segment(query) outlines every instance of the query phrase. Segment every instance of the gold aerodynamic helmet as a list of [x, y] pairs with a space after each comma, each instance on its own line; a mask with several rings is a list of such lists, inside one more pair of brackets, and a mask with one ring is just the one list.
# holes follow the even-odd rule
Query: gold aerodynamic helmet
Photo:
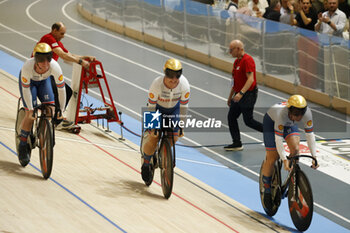
[[300, 116], [304, 115], [307, 109], [307, 102], [303, 96], [299, 95], [293, 95], [288, 99], [287, 104], [287, 106], [289, 110], [290, 113], [295, 116]]
[[53, 53], [51, 47], [46, 43], [39, 43], [34, 47], [33, 54], [33, 55], [35, 59], [36, 63], [41, 62], [43, 62], [47, 60], [49, 62], [51, 61]]
[[170, 78], [177, 77], [175, 78], [179, 79], [182, 73], [182, 65], [180, 61], [176, 59], [172, 58], [167, 60], [164, 66], [164, 71], [166, 76]]

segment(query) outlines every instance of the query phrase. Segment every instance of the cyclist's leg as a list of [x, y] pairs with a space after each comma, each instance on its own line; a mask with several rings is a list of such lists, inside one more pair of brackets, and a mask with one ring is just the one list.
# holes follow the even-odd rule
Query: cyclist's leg
[[[19, 154], [18, 155], [19, 160], [22, 166], [26, 166], [29, 162], [30, 161], [29, 150], [29, 146], [27, 140], [31, 130], [33, 123], [33, 110], [28, 110], [26, 101], [23, 97], [23, 93], [22, 86], [21, 78], [19, 78], [19, 88], [20, 94], [22, 98], [23, 105], [25, 109], [25, 115], [22, 121], [21, 128], [20, 137], [20, 141], [18, 149]], [[34, 84], [33, 86], [31, 81], [30, 89], [32, 97], [32, 104], [35, 108], [36, 104], [37, 93], [37, 89], [35, 85]]]
[[[51, 78], [48, 78], [45, 80], [40, 81], [38, 88], [38, 97], [41, 103], [46, 104], [55, 104], [55, 97], [54, 92], [52, 88], [51, 82]], [[49, 111], [47, 111], [47, 116], [50, 116], [51, 118], [51, 113], [54, 113], [55, 110], [54, 107], [49, 107], [52, 109]]]
[[142, 151], [144, 155], [145, 156], [149, 157], [149, 160], [154, 154], [156, 149], [157, 143], [159, 139], [159, 135], [155, 135], [155, 131], [154, 129], [152, 130], [148, 130], [148, 132], [144, 134], [143, 142], [142, 147]]
[[[23, 105], [26, 111], [25, 117], [24, 118], [22, 122], [21, 130], [28, 131], [30, 131], [32, 127], [33, 121], [31, 118], [32, 118], [33, 110], [29, 111], [27, 105], [27, 104], [23, 96], [22, 82], [20, 77], [19, 79], [19, 89]], [[31, 81], [30, 88], [31, 93], [32, 97], [32, 104], [34, 108], [37, 104], [37, 87], [35, 84], [35, 82]], [[20, 75], [21, 77], [21, 72]]]
[[297, 125], [294, 125], [290, 127], [285, 127], [284, 136], [290, 151], [290, 156], [294, 156], [299, 154], [300, 135], [298, 131], [298, 129]]
[[267, 209], [271, 210], [273, 208], [271, 192], [271, 185], [272, 177], [274, 166], [275, 161], [277, 160], [279, 156], [276, 147], [275, 141], [274, 122], [269, 116], [268, 114], [265, 114], [263, 122], [263, 134], [264, 142], [266, 150], [266, 157], [262, 167], [262, 180], [264, 185], [264, 189], [263, 193], [264, 193], [263, 199], [264, 205]]
[[167, 134], [171, 146], [173, 146], [173, 142], [175, 144], [178, 139], [179, 133], [180, 129], [179, 131], [180, 112], [180, 103], [177, 103], [173, 108], [168, 110], [169, 111], [165, 111], [169, 120], [175, 123], [176, 127], [171, 130], [168, 131]]
[[269, 151], [267, 149], [266, 153], [266, 157], [264, 163], [262, 173], [263, 171], [263, 176], [268, 177], [270, 178], [270, 182], [271, 181], [271, 177], [273, 172], [275, 160], [276, 161], [279, 157], [277, 150], [273, 150]]
[[155, 135], [155, 131], [154, 129], [152, 130], [148, 130], [148, 131], [144, 133], [144, 137], [142, 141], [142, 146], [141, 150], [143, 154], [142, 153], [142, 158], [141, 175], [144, 182], [148, 185], [150, 184], [153, 178], [152, 170], [153, 168], [150, 163], [152, 158], [155, 153], [157, 145], [159, 139], [159, 135]]
[[263, 122], [263, 135], [264, 143], [266, 151], [266, 157], [263, 166], [262, 170], [263, 176], [271, 178], [275, 161], [277, 160], [279, 156], [276, 148], [275, 137], [274, 126], [274, 122], [270, 117], [268, 114], [265, 114]]
[[298, 127], [295, 125], [290, 128], [290, 132], [285, 136], [285, 139], [289, 148], [290, 152], [290, 156], [298, 155], [299, 153], [300, 135], [298, 131]]

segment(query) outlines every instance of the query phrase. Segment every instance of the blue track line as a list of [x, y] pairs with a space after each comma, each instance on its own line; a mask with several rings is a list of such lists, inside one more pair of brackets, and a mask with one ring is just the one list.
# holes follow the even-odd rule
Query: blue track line
[[[280, 209], [276, 215], [272, 218], [267, 216], [262, 209], [258, 192], [258, 183], [243, 175], [236, 171], [226, 168], [210, 167], [186, 162], [178, 161], [177, 163], [177, 167], [210, 186], [246, 206], [252, 210], [268, 218], [275, 223], [283, 227], [292, 232], [298, 232], [291, 221], [288, 209], [288, 204], [286, 201], [282, 202]], [[315, 212], [313, 213], [313, 221], [308, 231], [309, 233], [330, 232], [344, 232], [348, 233], [350, 230]], [[187, 159], [191, 159], [197, 161], [210, 163], [219, 165], [220, 163], [206, 156], [199, 151], [193, 148], [179, 147], [177, 149], [177, 154], [185, 154]], [[1, 69], [3, 69], [9, 73], [16, 76], [23, 62], [0, 50], [0, 58], [3, 57], [17, 63], [14, 67], [0, 66]], [[123, 114], [123, 122], [127, 125], [129, 129], [135, 132], [141, 132], [141, 126], [140, 121], [126, 114]], [[132, 134], [127, 134], [124, 137], [136, 144], [140, 144], [140, 138]], [[100, 101], [88, 95], [85, 95], [86, 101], [100, 107]], [[111, 124], [109, 129], [117, 133], [118, 133], [120, 129], [119, 125], [115, 124]], [[96, 210], [92, 209], [96, 212], [105, 218], [105, 217]], [[237, 181], [233, 186], [233, 181]], [[85, 204], [92, 208], [87, 204], [81, 200]]]
[[[80, 197], [76, 194], [54, 179], [50, 177], [49, 179], [59, 186], [74, 197], [84, 204], [92, 210], [110, 223], [115, 227], [121, 231], [126, 233], [127, 232], [111, 220], [96, 209], [85, 201]], [[14, 151], [9, 147], [7, 145], [0, 141], [0, 144], [10, 151], [11, 152], [16, 156], [17, 153]], [[40, 174], [41, 172], [41, 170], [37, 167], [31, 163], [29, 163], [29, 165], [39, 172]]]

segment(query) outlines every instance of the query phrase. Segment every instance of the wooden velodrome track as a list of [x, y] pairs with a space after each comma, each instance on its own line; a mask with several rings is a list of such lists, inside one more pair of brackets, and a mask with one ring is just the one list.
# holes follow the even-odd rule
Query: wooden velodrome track
[[[52, 180], [44, 181], [38, 169], [37, 150], [33, 153], [32, 163], [35, 167], [20, 168], [14, 152], [14, 140], [13, 129], [18, 95], [17, 78], [8, 82], [8, 75], [0, 76], [0, 90], [0, 175], [0, 232], [112, 232], [117, 231], [144, 232], [222, 232], [235, 230], [239, 232], [283, 231], [275, 227], [275, 223], [293, 232], [295, 228], [290, 219], [287, 200], [283, 201], [280, 209], [270, 222], [259, 215], [264, 215], [259, 198], [257, 181], [264, 148], [257, 143], [262, 142], [262, 135], [245, 129], [241, 120], [244, 150], [240, 152], [225, 152], [222, 146], [203, 148], [199, 150], [178, 146], [174, 193], [168, 202], [163, 199], [160, 186], [156, 184], [147, 189], [140, 178], [140, 159], [138, 151], [139, 138], [126, 132], [126, 137], [137, 145], [128, 142], [131, 148], [113, 138], [120, 137], [114, 134], [108, 135], [93, 126], [84, 125], [80, 136], [58, 131], [56, 150]], [[149, 86], [156, 76], [161, 75], [162, 66], [166, 59], [175, 55], [148, 46], [91, 24], [77, 13], [75, 0], [56, 1], [52, 0], [0, 0], [0, 68], [15, 76], [42, 34], [48, 33], [53, 22], [62, 20], [67, 26], [67, 32], [63, 44], [74, 53], [94, 55], [103, 63], [118, 109], [124, 113], [123, 120], [128, 128], [140, 132], [140, 113], [146, 99]], [[307, 168], [307, 163], [303, 168], [312, 183], [314, 198], [314, 217], [308, 232], [349, 232], [350, 227], [349, 196], [350, 190], [349, 152], [346, 158], [346, 151], [350, 144], [350, 140], [343, 140], [336, 144], [345, 156], [340, 158], [338, 151], [327, 152], [335, 145], [324, 146], [318, 141], [320, 167], [317, 171]], [[183, 58], [175, 56], [183, 62], [185, 73], [191, 84], [191, 107], [226, 107], [226, 101], [230, 75]], [[318, 115], [317, 125], [331, 125], [332, 131], [317, 130], [317, 138], [349, 138], [350, 122], [347, 117], [331, 110], [309, 103], [312, 109], [326, 114]], [[186, 145], [222, 144], [230, 142], [228, 128], [212, 135], [186, 132]], [[260, 85], [255, 117], [261, 120], [266, 106], [286, 99], [288, 95]], [[70, 82], [71, 66], [59, 59], [64, 74]], [[119, 133], [119, 126], [111, 123], [111, 129]], [[82, 137], [98, 145], [103, 151], [85, 141]], [[100, 98], [91, 91], [92, 98]], [[59, 200], [64, 197], [70, 202]], [[35, 185], [43, 185], [42, 190]], [[236, 201], [248, 207], [244, 208]]]
[[[25, 168], [21, 167], [16, 156], [14, 138], [14, 128], [18, 97], [19, 93], [17, 79], [3, 71], [0, 75], [1, 82], [0, 87], [0, 144], [0, 232], [110, 232], [114, 231], [137, 232], [286, 232], [283, 228], [185, 173], [177, 168], [175, 177], [174, 192], [168, 201], [163, 198], [157, 172], [156, 182], [149, 187], [145, 186], [141, 179], [140, 172], [140, 156], [138, 150], [138, 146], [128, 141], [120, 142], [114, 133], [108, 134], [92, 125], [83, 125], [80, 136], [63, 131], [56, 131], [56, 141], [53, 172], [49, 180], [44, 180], [41, 175], [37, 148], [32, 153], [31, 163]], [[197, 183], [197, 187], [190, 182]]]

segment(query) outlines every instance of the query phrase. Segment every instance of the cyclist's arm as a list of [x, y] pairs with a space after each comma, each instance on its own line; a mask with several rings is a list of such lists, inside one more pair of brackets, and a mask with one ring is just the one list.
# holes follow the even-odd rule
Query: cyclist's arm
[[274, 124], [274, 128], [275, 138], [276, 148], [280, 157], [282, 160], [286, 160], [286, 153], [284, 149], [283, 142], [283, 137], [284, 125], [283, 121], [279, 120], [276, 120]]
[[55, 53], [61, 58], [65, 61], [68, 62], [72, 62], [79, 63], [79, 59], [83, 59], [82, 58], [81, 56], [78, 56], [67, 51], [66, 53], [61, 47], [55, 47], [54, 49], [53, 47], [53, 52]]
[[183, 79], [182, 82], [183, 87], [181, 96], [180, 101], [180, 119], [184, 121], [186, 117], [185, 117], [187, 113], [189, 100], [190, 98], [190, 86], [187, 79], [183, 76], [181, 78]]
[[56, 61], [52, 60], [51, 62], [52, 70], [52, 74], [53, 76], [57, 87], [59, 100], [60, 108], [63, 112], [65, 109], [66, 97], [65, 84], [63, 76], [62, 71], [59, 65]]
[[159, 79], [155, 79], [152, 83], [149, 90], [148, 95], [148, 110], [151, 111], [155, 111], [159, 93], [160, 92], [160, 88], [157, 81]]
[[[181, 99], [180, 102], [180, 119], [184, 121], [185, 120], [188, 108], [189, 97], [188, 99], [187, 97], [187, 99], [183, 101]], [[188, 96], [190, 95], [188, 91], [187, 94], [188, 92]], [[185, 95], [187, 95], [186, 93]]]
[[305, 134], [308, 146], [312, 155], [312, 156], [316, 157], [316, 148], [315, 135], [313, 131], [313, 125], [312, 114], [310, 108], [308, 108], [303, 118]]
[[309, 133], [307, 133], [305, 134], [308, 146], [312, 155], [312, 156], [316, 157], [316, 149], [315, 136], [313, 132]]
[[155, 92], [151, 92], [151, 90], [148, 95], [149, 95], [148, 100], [148, 110], [151, 111], [155, 111], [156, 109], [157, 100], [158, 96]]
[[279, 155], [282, 160], [286, 160], [287, 159], [285, 149], [284, 151], [283, 141], [283, 137], [279, 136], [275, 134], [276, 149], [277, 149]]
[[30, 71], [29, 67], [26, 62], [23, 66], [22, 70], [21, 71], [21, 77], [22, 92], [22, 96], [27, 106], [28, 110], [33, 110], [32, 97], [31, 91], [30, 89], [30, 85], [32, 74]]

